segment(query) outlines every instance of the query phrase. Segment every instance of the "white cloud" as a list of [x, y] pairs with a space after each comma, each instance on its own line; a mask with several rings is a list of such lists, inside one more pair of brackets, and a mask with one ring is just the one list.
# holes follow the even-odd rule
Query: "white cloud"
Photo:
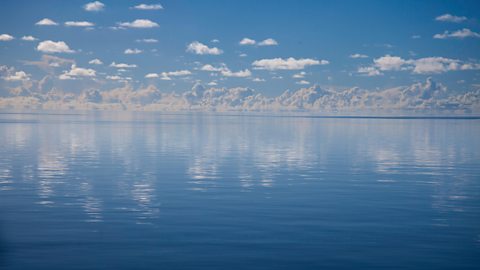
[[26, 81], [30, 80], [30, 75], [27, 74], [23, 71], [18, 71], [12, 74], [6, 75], [8, 76], [3, 77], [4, 80], [9, 81]]
[[150, 28], [159, 27], [159, 25], [157, 23], [147, 19], [137, 19], [132, 22], [122, 22], [117, 24], [121, 27], [136, 28]]
[[157, 43], [158, 41], [157, 39], [149, 38], [147, 39], [137, 39], [136, 42], [145, 43]]
[[269, 38], [264, 40], [257, 44], [260, 46], [274, 46], [278, 45], [278, 42], [275, 40], [271, 38]]
[[162, 5], [160, 4], [141, 4], [134, 6], [133, 9], [144, 10], [159, 10], [163, 9]]
[[75, 67], [77, 66], [76, 65], [72, 65], [70, 70], [68, 71], [64, 71], [64, 73], [59, 76], [59, 79], [62, 80], [66, 80], [75, 79], [79, 77], [95, 77], [96, 75], [96, 71], [92, 69]]
[[73, 27], [91, 27], [95, 24], [87, 21], [68, 21], [64, 23], [66, 25], [64, 26]]
[[442, 34], [435, 34], [433, 37], [436, 39], [442, 39], [453, 38], [462, 39], [470, 37], [475, 38], [480, 38], [480, 34], [476, 32], [471, 31], [470, 29], [464, 28], [463, 29], [452, 32], [446, 31]]
[[387, 55], [373, 60], [376, 67], [383, 71], [390, 70], [399, 70], [401, 69], [403, 65], [407, 63], [406, 60], [405, 60], [400, 57]]
[[221, 41], [217, 39], [212, 39], [211, 42], [214, 43], [218, 43]]
[[216, 72], [220, 72], [227, 69], [223, 63], [221, 67], [215, 67], [209, 64], [207, 64], [203, 66], [200, 69], [200, 70], [205, 71]]
[[216, 81], [212, 81], [208, 83], [207, 84], [207, 85], [212, 86], [217, 86], [218, 85]]
[[227, 69], [221, 71], [221, 74], [226, 77], [250, 77], [251, 75], [250, 69], [249, 71], [248, 69], [237, 71], [239, 72], [233, 72]]
[[307, 85], [311, 83], [305, 80], [302, 80], [295, 83], [301, 85]]
[[376, 76], [383, 75], [377, 68], [373, 67], [362, 67], [358, 68], [358, 73], [363, 74], [361, 75], [372, 76]]
[[247, 57], [247, 54], [243, 53], [242, 53], [238, 56], [241, 57]]
[[349, 57], [354, 59], [363, 58], [368, 58], [368, 55], [356, 53], [355, 54], [351, 54]]
[[414, 39], [420, 39], [421, 37], [421, 35], [412, 35], [411, 38]]
[[8, 34], [1, 34], [0, 37], [0, 41], [10, 41], [14, 39], [14, 37]]
[[38, 40], [38, 39], [30, 35], [28, 36], [23, 36], [21, 39], [25, 41], [34, 41]]
[[106, 5], [101, 2], [97, 1], [93, 1], [95, 2], [86, 3], [88, 4], [84, 5], [84, 9], [87, 11], [99, 11], [103, 10], [105, 6]]
[[464, 21], [467, 20], [467, 17], [463, 16], [456, 16], [449, 14], [444, 14], [435, 18], [436, 21], [448, 22], [459, 23]]
[[113, 62], [110, 65], [110, 67], [118, 68], [122, 69], [127, 68], [135, 68], [138, 66], [134, 64], [117, 63]]
[[255, 45], [256, 43], [256, 41], [252, 39], [248, 38], [244, 38], [238, 43], [241, 45]]
[[300, 72], [296, 74], [293, 75], [292, 78], [304, 78], [306, 74], [307, 73], [303, 71], [301, 72]]
[[101, 65], [104, 63], [99, 59], [93, 59], [88, 62], [90, 64], [97, 65]]
[[330, 63], [326, 60], [320, 60], [305, 58], [307, 59], [297, 59], [290, 57], [291, 58], [284, 59], [280, 58], [266, 59], [257, 60], [252, 63], [255, 69], [278, 70], [299, 70], [303, 69], [308, 66], [317, 65], [326, 65]]
[[123, 77], [116, 75], [109, 76], [111, 75], [107, 76], [106, 75], [106, 79], [110, 80], [119, 81], [128, 81], [132, 79], [129, 77]]
[[65, 42], [61, 41], [55, 42], [50, 40], [46, 40], [39, 43], [37, 47], [37, 50], [42, 52], [49, 53], [73, 53], [74, 51], [70, 49], [68, 45]]
[[59, 24], [54, 21], [48, 18], [45, 18], [41, 20], [36, 23], [35, 25], [46, 26], [55, 26]]
[[258, 77], [251, 80], [254, 82], [265, 82], [266, 80], [262, 78], [258, 78]]
[[146, 74], [145, 77], [146, 78], [157, 78], [160, 76], [158, 74], [154, 73], [148, 73], [150, 74]]
[[138, 54], [142, 53], [142, 50], [136, 49], [137, 48], [133, 49], [126, 49], [124, 52], [124, 54]]
[[200, 55], [219, 55], [223, 53], [224, 52], [216, 47], [210, 48], [208, 46], [197, 41], [194, 41], [188, 45], [186, 51], [189, 52]]

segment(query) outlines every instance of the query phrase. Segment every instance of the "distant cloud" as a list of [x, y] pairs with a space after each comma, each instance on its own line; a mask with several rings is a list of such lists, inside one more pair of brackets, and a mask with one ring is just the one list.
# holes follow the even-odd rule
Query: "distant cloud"
[[126, 49], [124, 52], [124, 54], [138, 54], [142, 53], [142, 50], [136, 49], [137, 48], [133, 49]]
[[95, 24], [87, 21], [68, 21], [64, 23], [66, 25], [64, 26], [75, 27], [91, 27]]
[[134, 28], [150, 28], [159, 27], [159, 25], [155, 22], [151, 21], [147, 19], [138, 19], [131, 22], [122, 22], [117, 24], [121, 27]]
[[406, 60], [405, 60], [400, 57], [387, 55], [373, 60], [376, 67], [383, 71], [390, 70], [400, 70], [405, 63], [406, 65]]
[[357, 70], [359, 74], [367, 76], [378, 76], [383, 74], [377, 69], [378, 68], [373, 67], [361, 67]]
[[326, 65], [330, 63], [326, 60], [320, 60], [305, 58], [307, 59], [297, 59], [290, 57], [291, 58], [284, 59], [280, 58], [266, 59], [257, 60], [252, 63], [255, 69], [278, 70], [299, 70], [303, 69], [308, 66], [317, 65]]
[[146, 78], [157, 78], [160, 76], [158, 74], [154, 73], [148, 73], [150, 74], [146, 74], [145, 77]]
[[133, 9], [142, 10], [159, 10], [163, 9], [163, 8], [161, 4], [141, 4], [134, 6]]
[[221, 41], [217, 39], [212, 39], [211, 42], [214, 43], [218, 43]]
[[10, 74], [1, 78], [5, 80], [6, 81], [26, 81], [30, 80], [30, 75], [29, 75], [23, 71], [17, 71], [12, 74]]
[[368, 58], [368, 55], [356, 53], [355, 54], [351, 54], [349, 57], [353, 59], [364, 58]]
[[62, 80], [70, 80], [75, 79], [79, 77], [95, 77], [96, 75], [96, 71], [92, 69], [82, 68], [76, 67], [76, 65], [72, 65], [70, 70], [65, 72], [59, 76], [59, 79]]
[[157, 43], [158, 41], [157, 39], [149, 38], [147, 39], [137, 39], [136, 42], [143, 43]]
[[305, 80], [302, 80], [295, 83], [301, 85], [307, 85], [311, 83]]
[[227, 69], [225, 65], [223, 63], [223, 65], [219, 67], [215, 67], [209, 64], [207, 64], [203, 66], [200, 69], [200, 70], [205, 71], [216, 72], [220, 72]]
[[34, 37], [29, 35], [30, 36], [23, 36], [21, 39], [25, 41], [34, 41], [38, 40], [38, 39]]
[[241, 45], [255, 45], [256, 43], [256, 41], [252, 39], [248, 38], [244, 38], [238, 43]]
[[262, 78], [260, 78], [256, 77], [258, 78], [253, 78], [252, 81], [255, 82], [265, 82], [266, 80]]
[[453, 38], [462, 39], [470, 37], [475, 38], [480, 38], [480, 34], [476, 32], [471, 31], [470, 29], [465, 28], [463, 29], [452, 32], [446, 31], [442, 34], [435, 34], [433, 37], [436, 39], [442, 39]]
[[45, 18], [41, 20], [36, 23], [35, 24], [35, 25], [44, 26], [55, 26], [59, 24], [54, 21], [48, 18]]
[[93, 11], [91, 12], [101, 11], [105, 8], [105, 4], [102, 4], [104, 3], [97, 1], [93, 1], [95, 2], [86, 3], [88, 4], [84, 5], [84, 9], [87, 11]]
[[172, 77], [174, 77], [187, 76], [193, 74], [188, 70], [177, 70], [179, 71], [174, 71], [158, 73], [150, 73], [146, 75], [145, 74], [145, 78], [151, 78], [149, 79], [155, 78], [159, 78], [162, 80], [172, 80], [171, 76]]
[[200, 55], [219, 55], [223, 53], [224, 52], [216, 47], [210, 48], [208, 46], [197, 41], [194, 41], [188, 45], [186, 51], [189, 52]]
[[264, 40], [257, 44], [260, 46], [274, 46], [278, 45], [278, 42], [275, 40], [271, 38], [269, 38]]
[[411, 38], [414, 39], [420, 39], [421, 37], [421, 35], [412, 35]]
[[112, 62], [110, 65], [110, 67], [118, 68], [122, 69], [129, 68], [135, 68], [138, 66], [134, 64], [130, 64], [120, 63]]
[[0, 41], [10, 41], [14, 39], [14, 37], [8, 34], [1, 34], [0, 37]]
[[456, 16], [449, 14], [444, 14], [435, 18], [436, 21], [449, 22], [455, 23], [459, 23], [464, 21], [467, 20], [467, 17], [461, 16]]
[[70, 49], [68, 45], [65, 42], [61, 41], [55, 42], [50, 40], [46, 40], [39, 43], [37, 47], [37, 50], [42, 52], [49, 53], [73, 53], [74, 51]]
[[293, 75], [292, 78], [304, 78], [306, 74], [307, 73], [303, 71], [301, 72], [300, 72], [296, 74]]
[[249, 71], [248, 69], [237, 71], [239, 72], [233, 72], [228, 69], [221, 71], [221, 74], [226, 77], [250, 77], [251, 75], [250, 69]]
[[93, 59], [88, 62], [90, 64], [97, 65], [101, 65], [104, 63], [99, 59]]
[[247, 57], [247, 54], [243, 53], [239, 54], [239, 57]]

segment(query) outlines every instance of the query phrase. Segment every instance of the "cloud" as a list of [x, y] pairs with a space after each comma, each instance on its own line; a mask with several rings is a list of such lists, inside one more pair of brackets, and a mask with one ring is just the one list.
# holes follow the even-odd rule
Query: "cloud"
[[14, 37], [8, 34], [1, 34], [0, 37], [0, 41], [10, 41], [14, 39]]
[[188, 45], [186, 51], [189, 52], [200, 55], [219, 55], [223, 53], [224, 52], [216, 47], [210, 48], [208, 46], [197, 41], [194, 41]]
[[35, 25], [44, 26], [55, 26], [59, 24], [54, 21], [48, 18], [45, 18], [41, 20], [36, 23], [35, 24]]
[[64, 23], [66, 25], [64, 26], [73, 27], [91, 27], [95, 24], [87, 21], [68, 21]]
[[102, 4], [104, 3], [97, 1], [93, 1], [95, 2], [91, 2], [84, 5], [84, 10], [94, 12], [101, 11], [105, 8], [105, 4]]
[[303, 71], [301, 72], [300, 72], [296, 74], [293, 75], [292, 78], [304, 78], [306, 74], [307, 73]]
[[247, 57], [247, 54], [243, 53], [239, 54], [239, 57]]
[[124, 52], [124, 54], [138, 54], [142, 53], [142, 50], [136, 49], [137, 48], [133, 49], [126, 49]]
[[23, 71], [17, 71], [12, 74], [10, 74], [1, 78], [5, 80], [6, 81], [26, 81], [30, 80], [30, 75], [29, 75]]
[[295, 83], [301, 85], [307, 85], [311, 83], [305, 80], [302, 80]]
[[223, 64], [219, 67], [215, 67], [209, 64], [207, 64], [203, 66], [200, 69], [200, 70], [205, 71], [215, 72], [219, 72], [223, 71], [227, 69], [225, 65], [226, 64]]
[[407, 63], [406, 60], [405, 60], [400, 57], [387, 55], [373, 60], [376, 67], [383, 71], [390, 70], [399, 70], [401, 69], [403, 65]]
[[421, 35], [412, 35], [411, 38], [414, 39], [420, 39], [421, 37]]
[[383, 75], [377, 68], [373, 67], [361, 67], [359, 68], [358, 69], [358, 73], [359, 73], [366, 76], [376, 76]]
[[30, 36], [23, 36], [21, 39], [25, 41], [34, 41], [38, 40], [38, 39], [34, 37], [29, 35]]
[[254, 82], [265, 82], [266, 80], [262, 78], [258, 78], [258, 77], [251, 80]]
[[191, 75], [192, 73], [188, 70], [177, 70], [179, 71], [174, 71], [158, 73], [150, 73], [146, 75], [145, 74], [145, 78], [151, 78], [149, 79], [155, 78], [159, 78], [162, 80], [172, 80], [171, 76], [172, 77], [177, 77]]
[[81, 77], [95, 77], [96, 75], [96, 71], [92, 69], [82, 68], [76, 67], [76, 65], [72, 65], [70, 70], [66, 71], [64, 71], [63, 75], [62, 73], [59, 77], [60, 80], [68, 80], [75, 79]]
[[99, 59], [93, 59], [88, 62], [90, 64], [97, 65], [101, 65], [104, 63]]
[[138, 66], [134, 64], [130, 64], [120, 63], [112, 62], [110, 65], [110, 67], [118, 68], [122, 69], [127, 68], [135, 68]]
[[252, 63], [255, 69], [278, 70], [299, 70], [303, 69], [308, 66], [319, 65], [326, 65], [330, 63], [326, 60], [320, 60], [305, 58], [307, 59], [297, 59], [290, 57], [291, 58], [284, 59], [280, 58], [266, 59], [257, 60]]
[[250, 77], [251, 75], [250, 69], [249, 71], [248, 69], [237, 71], [239, 72], [233, 72], [227, 69], [221, 71], [221, 74], [226, 77]]
[[54, 73], [54, 69], [62, 66], [75, 64], [75, 60], [67, 59], [51, 55], [50, 55], [45, 54], [41, 56], [41, 60], [39, 61], [24, 61], [22, 62], [26, 65], [31, 65], [36, 66], [41, 69], [49, 73]]
[[256, 41], [252, 39], [248, 38], [244, 38], [238, 43], [241, 45], [255, 45], [256, 43]]
[[154, 73], [148, 73], [150, 74], [146, 74], [145, 77], [146, 78], [157, 78], [160, 76], [158, 74]]
[[163, 8], [161, 4], [141, 4], [134, 6], [133, 9], [142, 10], [159, 10], [163, 9]]
[[117, 24], [121, 27], [134, 28], [150, 28], [159, 27], [159, 25], [157, 23], [147, 19], [137, 19], [132, 22], [122, 22]]
[[42, 52], [49, 53], [73, 53], [74, 51], [70, 49], [68, 45], [65, 42], [61, 41], [55, 42], [50, 40], [46, 40], [39, 43], [37, 47], [37, 50]]
[[149, 38], [147, 39], [137, 39], [136, 42], [143, 43], [157, 43], [158, 41], [157, 39]]
[[214, 43], [218, 43], [221, 41], [217, 39], [212, 39], [211, 42]]
[[468, 17], [460, 16], [456, 16], [449, 14], [444, 14], [439, 16], [438, 16], [434, 19], [437, 21], [447, 22], [458, 23], [462, 22], [468, 19], [466, 18]]
[[463, 29], [452, 32], [446, 31], [442, 34], [435, 34], [433, 37], [433, 38], [438, 39], [446, 39], [451, 38], [462, 39], [471, 37], [472, 38], [480, 38], [480, 34], [476, 32], [471, 31], [470, 29], [464, 28]]
[[264, 40], [257, 44], [260, 46], [274, 46], [278, 45], [278, 42], [275, 40], [271, 38], [269, 38]]
[[351, 54], [349, 57], [353, 59], [366, 58], [368, 58], [368, 55], [356, 53], [355, 54]]

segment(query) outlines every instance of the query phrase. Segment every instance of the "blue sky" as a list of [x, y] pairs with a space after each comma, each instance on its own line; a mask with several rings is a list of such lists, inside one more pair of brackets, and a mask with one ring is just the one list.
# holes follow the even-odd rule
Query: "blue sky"
[[[57, 88], [79, 91], [89, 87], [107, 89], [127, 83], [138, 86], [154, 85], [164, 91], [184, 92], [196, 82], [217, 87], [252, 87], [266, 96], [277, 96], [287, 89], [296, 89], [316, 84], [333, 88], [358, 87], [372, 90], [411, 84], [431, 77], [455, 92], [466, 92], [480, 83], [480, 2], [476, 1], [212, 1], [101, 1], [96, 10], [86, 10], [87, 1], [17, 1], [2, 1], [0, 13], [0, 64], [10, 69], [1, 82], [2, 90], [19, 80], [6, 80], [7, 76], [13, 76], [20, 70], [31, 80], [40, 80], [48, 75], [52, 78], [50, 83]], [[70, 61], [48, 70], [37, 65], [44, 54]], [[69, 51], [53, 52], [40, 45], [44, 41], [64, 42]], [[144, 20], [149, 27], [138, 28], [130, 27], [135, 20]], [[94, 26], [66, 26], [65, 22], [88, 22]], [[46, 17], [59, 25], [35, 25]], [[113, 62], [137, 66], [124, 69], [112, 67]], [[255, 40], [255, 45], [241, 45], [240, 41], [245, 38]], [[194, 48], [204, 48], [203, 55], [188, 46], [196, 41]], [[204, 65], [211, 65], [216, 71], [202, 71]], [[273, 45], [261, 46], [261, 42], [269, 39]], [[99, 65], [88, 63], [95, 58], [103, 63]], [[138, 42], [145, 39], [156, 39], [155, 43]], [[33, 36], [33, 41], [22, 40], [22, 36]], [[148, 9], [136, 9], [139, 4], [145, 4]], [[94, 76], [86, 76], [91, 69], [95, 72]], [[138, 54], [125, 54], [127, 49]]]

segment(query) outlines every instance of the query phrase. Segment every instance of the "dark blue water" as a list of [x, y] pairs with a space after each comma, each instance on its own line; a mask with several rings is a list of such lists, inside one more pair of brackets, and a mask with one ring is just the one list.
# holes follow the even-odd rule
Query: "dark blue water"
[[480, 264], [480, 119], [371, 119], [240, 116], [205, 114], [94, 113], [75, 115], [19, 114], [0, 114], [0, 268], [9, 269], [386, 269], [477, 269]]

